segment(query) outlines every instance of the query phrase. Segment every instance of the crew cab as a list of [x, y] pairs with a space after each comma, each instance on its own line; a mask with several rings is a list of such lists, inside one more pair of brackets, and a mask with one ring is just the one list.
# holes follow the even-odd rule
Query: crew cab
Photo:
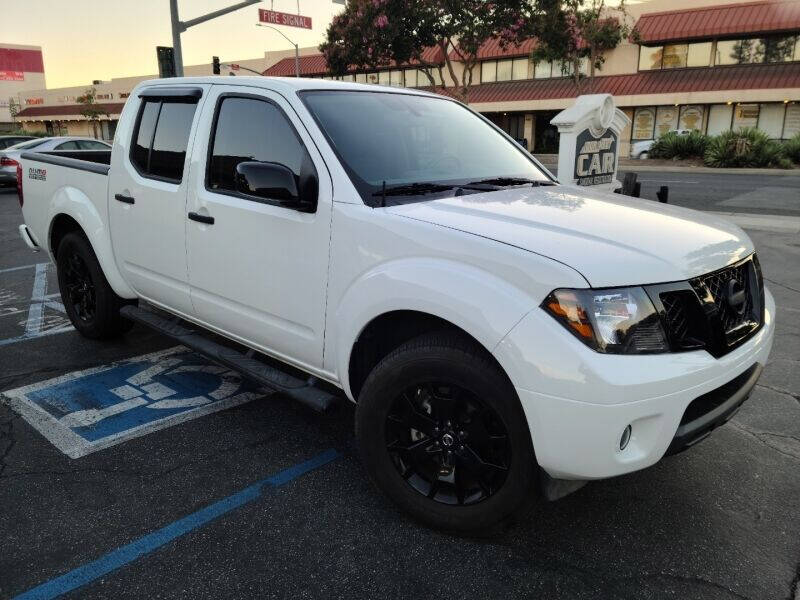
[[444, 529], [465, 531], [490, 527], [530, 506], [537, 493], [553, 500], [590, 481], [640, 470], [699, 441], [732, 416], [752, 391], [771, 350], [776, 305], [765, 285], [751, 239], [735, 225], [709, 214], [559, 183], [541, 164], [487, 119], [452, 99], [427, 92], [320, 80], [226, 77], [162, 79], [140, 83], [125, 104], [110, 153], [23, 153], [17, 174], [24, 221], [19, 233], [32, 249], [45, 251], [56, 265], [63, 303], [77, 331], [93, 339], [123, 335], [135, 321], [152, 326], [200, 352], [306, 404], [323, 410], [340, 394], [355, 403], [355, 431], [366, 470], [378, 488], [419, 521]]

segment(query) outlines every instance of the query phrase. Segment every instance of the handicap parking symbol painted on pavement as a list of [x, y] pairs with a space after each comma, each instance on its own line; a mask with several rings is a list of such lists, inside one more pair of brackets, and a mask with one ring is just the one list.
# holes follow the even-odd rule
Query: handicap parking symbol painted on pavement
[[268, 392], [242, 379], [238, 373], [211, 363], [182, 346], [88, 370], [72, 373], [47, 381], [5, 392], [0, 397], [59, 449], [73, 459], [136, 437], [207, 414], [250, 401]]

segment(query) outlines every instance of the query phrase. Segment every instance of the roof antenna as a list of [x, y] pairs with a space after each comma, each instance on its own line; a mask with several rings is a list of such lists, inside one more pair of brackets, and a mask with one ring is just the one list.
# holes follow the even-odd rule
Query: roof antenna
[[383, 180], [382, 185], [382, 198], [381, 207], [385, 209], [386, 203], [386, 182], [387, 181]]

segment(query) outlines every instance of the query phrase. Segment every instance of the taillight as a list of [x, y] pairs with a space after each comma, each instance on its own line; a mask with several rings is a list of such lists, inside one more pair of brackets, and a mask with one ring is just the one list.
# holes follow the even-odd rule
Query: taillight
[[23, 179], [23, 173], [21, 165], [18, 162], [16, 165], [16, 177], [18, 198], [20, 207], [22, 207], [24, 202], [23, 197], [23, 187], [22, 183]]
[[0, 157], [0, 166], [7, 167], [13, 166], [17, 166], [20, 164], [16, 160], [3, 156], [4, 157]]

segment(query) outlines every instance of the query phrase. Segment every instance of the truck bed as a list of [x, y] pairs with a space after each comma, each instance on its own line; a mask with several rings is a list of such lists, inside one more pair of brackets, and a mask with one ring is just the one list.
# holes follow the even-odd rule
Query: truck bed
[[69, 150], [71, 151], [29, 152], [24, 152], [21, 157], [27, 160], [40, 162], [50, 164], [107, 175], [109, 169], [111, 158], [111, 150]]

